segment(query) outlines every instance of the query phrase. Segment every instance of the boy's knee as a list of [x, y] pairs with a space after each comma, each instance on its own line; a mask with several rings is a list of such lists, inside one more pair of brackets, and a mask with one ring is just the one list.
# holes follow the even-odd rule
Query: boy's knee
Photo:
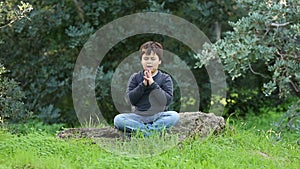
[[179, 122], [180, 118], [180, 117], [179, 113], [178, 113], [174, 111], [173, 115], [175, 120], [174, 119], [175, 123], [175, 124]]
[[173, 120], [173, 125], [177, 124], [179, 121], [180, 117], [179, 113], [178, 113], [175, 111], [170, 111], [168, 112], [169, 114]]
[[123, 121], [123, 115], [121, 114], [119, 114], [115, 116], [114, 119], [114, 126], [119, 126], [122, 121]]
[[179, 121], [180, 117], [179, 113], [178, 113], [175, 111], [169, 111], [165, 112], [165, 115], [168, 116], [170, 121], [172, 125], [176, 125]]

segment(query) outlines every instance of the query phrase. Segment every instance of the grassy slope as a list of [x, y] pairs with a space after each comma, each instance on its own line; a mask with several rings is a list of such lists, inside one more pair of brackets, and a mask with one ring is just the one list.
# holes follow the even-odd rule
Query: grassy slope
[[41, 132], [32, 132], [29, 134], [20, 136], [12, 135], [4, 131], [0, 131], [0, 168], [39, 168], [43, 169], [48, 168], [114, 168], [176, 168], [193, 168], [197, 169], [204, 168], [287, 168], [299, 168], [300, 164], [300, 160], [299, 153], [300, 147], [297, 143], [297, 136], [299, 140], [299, 135], [285, 134], [280, 135], [281, 139], [278, 141], [279, 134], [272, 130], [269, 122], [278, 117], [272, 113], [263, 115], [265, 116], [248, 118], [246, 121], [232, 121], [234, 126], [223, 134], [218, 136], [213, 136], [201, 141], [198, 139], [190, 139], [183, 142], [181, 146], [177, 146], [163, 154], [145, 158], [132, 158], [124, 157], [104, 151], [96, 144], [92, 144], [92, 140], [59, 140], [49, 133]]

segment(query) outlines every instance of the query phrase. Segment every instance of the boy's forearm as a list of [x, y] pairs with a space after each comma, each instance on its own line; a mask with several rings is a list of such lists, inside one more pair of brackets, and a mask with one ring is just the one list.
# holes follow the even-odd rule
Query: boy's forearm
[[161, 88], [158, 84], [154, 82], [153, 85], [154, 90], [152, 92], [154, 93], [152, 93], [154, 97], [155, 100], [161, 103], [165, 104], [165, 106], [168, 106], [171, 102], [173, 98], [173, 89], [171, 85], [170, 84], [170, 88], [165, 89]]
[[144, 94], [145, 88], [141, 82], [138, 86], [133, 89], [129, 90], [131, 89], [128, 90], [126, 96], [127, 94], [127, 98], [129, 98], [130, 103], [133, 105], [135, 105], [139, 100], [142, 96]]

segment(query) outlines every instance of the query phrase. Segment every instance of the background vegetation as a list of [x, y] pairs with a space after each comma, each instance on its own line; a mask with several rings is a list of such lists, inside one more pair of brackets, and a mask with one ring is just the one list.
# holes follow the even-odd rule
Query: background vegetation
[[[138, 3], [131, 1], [89, 1], [89, 2], [66, 0], [62, 1], [52, 0], [46, 2], [31, 0], [30, 4], [35, 8], [26, 16], [30, 19], [22, 19], [18, 16], [19, 22], [3, 27], [0, 32], [3, 42], [1, 46], [1, 61], [10, 72], [5, 75], [18, 81], [26, 96], [25, 103], [27, 109], [33, 112], [34, 117], [39, 118], [48, 123], [62, 122], [72, 126], [78, 125], [74, 111], [71, 96], [71, 86], [72, 74], [75, 62], [81, 48], [91, 34], [106, 24], [120, 17], [138, 12], [152, 11], [172, 13], [186, 19], [201, 28], [211, 39], [215, 40], [220, 38], [221, 32], [229, 28], [227, 21], [236, 19], [243, 14], [234, 1], [217, 1], [213, 2], [205, 1], [201, 2], [193, 1], [186, 2], [176, 1], [142, 1]], [[109, 121], [118, 113], [113, 106], [109, 89], [110, 89], [112, 74], [122, 60], [131, 53], [138, 50], [138, 46], [147, 40], [152, 39], [160, 41], [166, 46], [169, 51], [172, 51], [186, 61], [192, 69], [196, 60], [188, 47], [173, 39], [159, 35], [139, 35], [127, 39], [117, 44], [107, 55], [101, 66], [102, 68], [97, 79], [97, 98], [101, 109], [105, 110], [105, 116]], [[209, 110], [209, 105], [210, 89], [205, 69], [193, 69], [197, 77], [201, 93], [201, 107], [202, 111]], [[9, 0], [3, 5], [12, 10], [15, 9], [18, 1]], [[180, 105], [180, 95], [178, 87], [175, 94], [175, 99], [174, 108], [178, 109]], [[10, 19], [8, 16], [5, 21], [10, 24]], [[3, 10], [3, 13], [10, 17], [10, 14]], [[15, 13], [20, 13], [18, 8]], [[216, 31], [211, 31], [213, 27]]]

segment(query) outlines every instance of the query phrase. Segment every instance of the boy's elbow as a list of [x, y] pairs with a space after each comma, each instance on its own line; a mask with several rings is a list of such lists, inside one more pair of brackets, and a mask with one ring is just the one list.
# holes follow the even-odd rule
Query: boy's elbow
[[128, 104], [130, 104], [136, 106], [136, 104], [138, 101], [139, 100], [129, 95], [128, 100]]
[[167, 96], [167, 105], [166, 106], [170, 105], [170, 104], [173, 100], [173, 96]]

